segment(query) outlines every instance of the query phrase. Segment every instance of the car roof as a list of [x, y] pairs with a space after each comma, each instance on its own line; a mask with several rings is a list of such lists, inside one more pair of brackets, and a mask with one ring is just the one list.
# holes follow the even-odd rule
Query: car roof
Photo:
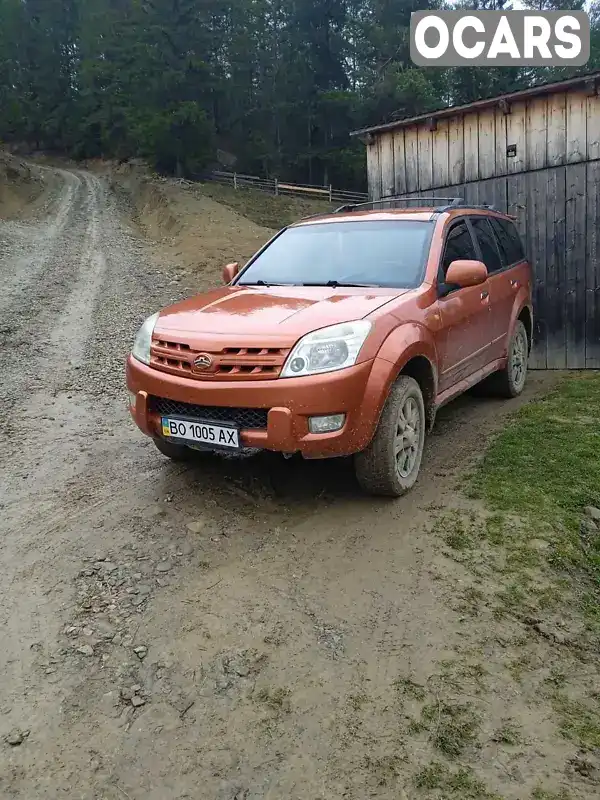
[[394, 201], [383, 200], [355, 206], [344, 206], [330, 213], [317, 214], [297, 221], [291, 227], [337, 222], [387, 221], [402, 219], [416, 221], [425, 221], [429, 222], [441, 218], [450, 219], [467, 214], [472, 215], [486, 215], [513, 220], [514, 218], [496, 209], [492, 206], [461, 204], [444, 205], [440, 206], [434, 204], [408, 208], [364, 208], [363, 205], [375, 205]]

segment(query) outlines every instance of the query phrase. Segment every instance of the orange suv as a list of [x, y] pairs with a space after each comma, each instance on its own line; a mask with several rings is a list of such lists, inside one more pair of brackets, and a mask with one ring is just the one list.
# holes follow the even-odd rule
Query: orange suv
[[420, 468], [426, 431], [432, 427], [437, 409], [484, 378], [506, 397], [518, 396], [524, 386], [533, 327], [531, 270], [512, 219], [488, 206], [471, 206], [459, 199], [390, 199], [340, 208], [336, 212], [301, 220], [277, 233], [242, 268], [230, 263], [223, 271], [225, 286], [170, 306], [147, 319], [139, 331], [126, 367], [132, 418], [163, 454], [174, 460], [190, 459], [197, 448], [233, 453], [256, 448], [313, 458], [353, 456], [359, 484], [371, 493], [398, 497], [414, 484]]

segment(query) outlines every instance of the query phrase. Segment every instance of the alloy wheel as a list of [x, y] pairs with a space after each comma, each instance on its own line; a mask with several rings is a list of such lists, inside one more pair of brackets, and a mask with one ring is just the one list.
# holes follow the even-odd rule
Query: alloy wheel
[[401, 407], [398, 416], [394, 446], [394, 450], [398, 472], [401, 477], [406, 478], [410, 475], [415, 466], [419, 455], [420, 437], [422, 422], [417, 402], [414, 397], [408, 396]]
[[527, 366], [527, 340], [526, 335], [523, 330], [519, 330], [514, 340], [511, 357], [511, 375], [513, 383], [516, 389], [520, 390], [525, 382]]

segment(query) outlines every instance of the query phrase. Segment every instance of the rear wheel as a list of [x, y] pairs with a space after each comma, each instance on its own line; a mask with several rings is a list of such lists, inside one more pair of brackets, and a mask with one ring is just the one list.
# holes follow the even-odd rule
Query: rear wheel
[[526, 383], [529, 349], [529, 343], [526, 329], [522, 321], [518, 319], [508, 349], [508, 355], [506, 367], [490, 377], [490, 388], [502, 397], [513, 398], [521, 394]]
[[188, 447], [177, 443], [171, 442], [159, 437], [153, 438], [153, 440], [156, 447], [163, 455], [176, 462], [184, 462], [191, 461], [196, 455], [197, 452]]
[[417, 480], [423, 453], [426, 422], [425, 410], [422, 392], [416, 380], [409, 376], [401, 375], [391, 389], [382, 412], [378, 426], [372, 441], [365, 450], [355, 455], [354, 459], [356, 476], [361, 487], [371, 494], [386, 496], [399, 497], [411, 488]]

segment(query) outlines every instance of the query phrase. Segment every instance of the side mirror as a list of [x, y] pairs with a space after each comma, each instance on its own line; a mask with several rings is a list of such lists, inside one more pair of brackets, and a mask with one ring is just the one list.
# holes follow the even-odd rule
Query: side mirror
[[464, 288], [479, 285], [485, 282], [488, 276], [487, 268], [483, 262], [476, 260], [454, 260], [449, 266], [446, 274], [445, 283], [458, 286]]
[[238, 273], [240, 269], [239, 262], [233, 262], [228, 264], [223, 268], [222, 275], [223, 282], [229, 285]]

